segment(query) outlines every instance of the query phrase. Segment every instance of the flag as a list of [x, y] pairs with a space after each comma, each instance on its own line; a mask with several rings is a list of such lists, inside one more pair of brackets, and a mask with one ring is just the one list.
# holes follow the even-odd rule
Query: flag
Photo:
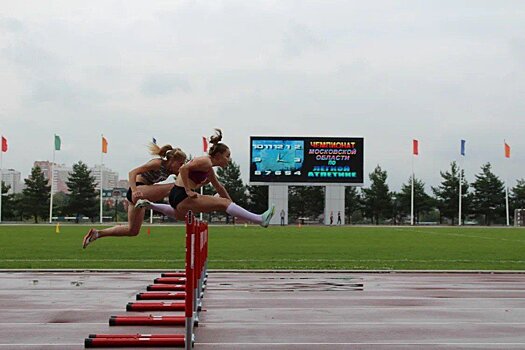
[[102, 151], [103, 153], [107, 153], [108, 143], [105, 137], [102, 136]]
[[504, 146], [505, 156], [506, 158], [510, 158], [510, 154], [511, 150], [510, 146], [505, 142], [504, 141]]
[[61, 149], [61, 140], [59, 136], [55, 134], [54, 138], [55, 150], [57, 150], [57, 151]]
[[7, 140], [6, 138], [2, 136], [1, 141], [2, 139], [1, 151], [3, 152], [7, 152], [8, 148]]
[[203, 151], [205, 154], [208, 150], [208, 144], [207, 139], [206, 137], [202, 137], [203, 147]]
[[460, 153], [463, 156], [465, 156], [465, 145], [466, 141], [465, 140], [461, 140]]
[[413, 155], [418, 155], [418, 140], [414, 139], [413, 142]]
[[152, 138], [152, 143], [156, 145], [157, 144], [157, 140], [153, 137]]

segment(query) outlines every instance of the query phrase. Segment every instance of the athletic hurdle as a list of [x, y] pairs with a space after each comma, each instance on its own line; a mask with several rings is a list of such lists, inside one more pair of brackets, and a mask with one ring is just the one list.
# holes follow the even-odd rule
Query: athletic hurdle
[[[196, 219], [191, 211], [186, 217], [186, 250], [184, 284], [168, 285], [178, 291], [183, 287], [184, 292], [179, 293], [167, 292], [137, 293], [137, 300], [174, 299], [184, 299], [184, 302], [129, 303], [126, 307], [128, 311], [185, 311], [184, 316], [111, 316], [109, 322], [110, 326], [185, 326], [185, 334], [90, 334], [84, 343], [86, 348], [133, 347], [183, 347], [190, 350], [195, 343], [194, 327], [198, 325], [198, 314], [200, 307], [201, 292], [204, 287], [200, 284], [205, 282], [202, 276], [206, 276], [205, 268], [207, 260], [207, 241], [208, 237], [207, 224]], [[165, 278], [182, 277], [179, 272], [177, 276], [169, 275]]]

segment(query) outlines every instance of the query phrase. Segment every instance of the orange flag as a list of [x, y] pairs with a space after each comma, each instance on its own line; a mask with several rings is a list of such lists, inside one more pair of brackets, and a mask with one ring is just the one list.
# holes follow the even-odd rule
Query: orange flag
[[102, 151], [103, 153], [107, 153], [108, 143], [105, 137], [102, 136]]
[[504, 148], [505, 156], [506, 158], [510, 158], [510, 154], [511, 150], [509, 145], [505, 142], [504, 143]]

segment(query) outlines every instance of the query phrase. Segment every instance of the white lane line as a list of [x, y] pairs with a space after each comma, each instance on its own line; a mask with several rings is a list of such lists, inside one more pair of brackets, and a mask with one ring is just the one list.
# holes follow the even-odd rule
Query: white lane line
[[39, 346], [37, 347], [46, 346], [80, 346], [84, 347], [85, 346], [81, 343], [41, 343], [37, 344], [19, 343], [16, 343], [12, 344], [0, 344], [0, 347], [9, 347], [7, 348], [16, 347], [22, 347], [22, 348], [30, 346]]
[[[389, 346], [398, 345], [418, 345], [422, 346], [435, 345], [483, 345], [487, 346], [508, 345], [524, 345], [525, 342], [484, 342], [480, 343], [466, 342], [429, 342], [427, 343], [415, 342], [343, 342], [335, 343], [337, 342], [314, 342], [310, 343], [302, 342], [287, 342], [277, 343], [279, 342], [255, 343], [244, 342], [234, 343], [230, 342], [226, 343], [199, 342], [195, 345], [202, 346], [208, 346], [229, 345], [227, 346], [244, 345], [248, 346], [251, 345], [269, 346], [284, 345], [391, 345]], [[36, 344], [30, 343], [15, 343], [9, 344], [5, 343], [1, 343], [0, 346], [8, 346], [6, 347], [15, 346], [77, 346], [81, 343], [40, 343]]]
[[[506, 260], [502, 259], [494, 260], [483, 260], [461, 259], [332, 259], [328, 258], [318, 259], [278, 259], [209, 259], [210, 262], [292, 262], [366, 262], [440, 262], [476, 263], [524, 263], [525, 260]], [[0, 262], [182, 262], [185, 260], [179, 259], [170, 260], [162, 259], [76, 259], [0, 259]]]
[[0, 323], [0, 325], [30, 325], [58, 325], [62, 326], [67, 325], [80, 325], [78, 324], [87, 325], [108, 325], [108, 322], [101, 323], [89, 322], [81, 322], [75, 321], [77, 322], [51, 322], [53, 323], [47, 322], [20, 322]]
[[413, 229], [415, 230], [399, 228], [394, 228], [395, 231], [408, 232], [414, 232], [426, 234], [446, 235], [453, 236], [472, 238], [476, 238], [490, 240], [505, 241], [512, 242], [525, 243], [525, 240], [518, 240], [510, 239], [499, 237], [491, 237], [471, 235], [466, 234], [446, 232], [442, 232], [426, 230], [421, 230]]
[[249, 343], [245, 342], [233, 343], [223, 343], [199, 342], [195, 344], [199, 346], [203, 346], [212, 345], [210, 346], [227, 345], [231, 346], [238, 345], [254, 345], [265, 346], [288, 345], [388, 345], [392, 346], [397, 345], [417, 345], [421, 346], [438, 345], [482, 345], [486, 346], [507, 345], [524, 345], [525, 342], [519, 342], [521, 343], [513, 342], [485, 342], [479, 343], [467, 342], [463, 343], [459, 342], [430, 342], [426, 343], [416, 342], [383, 342], [385, 343], [377, 342], [344, 342], [336, 343], [334, 342], [330, 343], [326, 342], [298, 343], [300, 342], [294, 343], [289, 342], [283, 343], [275, 343], [277, 342], [269, 343]]
[[467, 320], [463, 321], [443, 322], [423, 322], [415, 320], [402, 322], [398, 321], [392, 322], [343, 322], [336, 320], [329, 322], [268, 322], [246, 321], [241, 322], [215, 321], [215, 322], [207, 320], [205, 322], [206, 325], [240, 325], [272, 325], [276, 326], [287, 325], [313, 325], [318, 326], [327, 325], [332, 327], [342, 325], [415, 325], [453, 325], [457, 324], [486, 325], [525, 325], [525, 322], [474, 322]]
[[51, 262], [55, 261], [62, 262], [76, 262], [80, 261], [85, 262], [120, 262], [118, 261], [127, 262], [184, 262], [186, 259], [80, 259], [76, 258], [60, 259], [35, 259], [21, 258], [17, 259], [13, 258], [14, 259], [0, 259], [0, 262]]

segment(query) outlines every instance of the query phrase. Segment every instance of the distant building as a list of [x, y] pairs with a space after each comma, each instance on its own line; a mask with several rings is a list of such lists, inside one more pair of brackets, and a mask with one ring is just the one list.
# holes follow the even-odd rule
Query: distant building
[[102, 189], [111, 189], [122, 186], [118, 186], [118, 172], [114, 172], [114, 171], [104, 166], [96, 165], [91, 169], [91, 175], [95, 178], [96, 188], [100, 190], [100, 185], [101, 169], [102, 171], [102, 179], [103, 183]]
[[[72, 167], [69, 167], [64, 164], [53, 163], [53, 174], [54, 172], [53, 181], [53, 193], [61, 192], [66, 193], [70, 192], [66, 184], [68, 180], [69, 174], [73, 171]], [[102, 171], [103, 189], [111, 189], [117, 187], [123, 187], [118, 185], [118, 173], [106, 167], [102, 167]], [[48, 182], [50, 186], [51, 170], [52, 162], [46, 161], [35, 161], [33, 166], [39, 166]], [[90, 168], [91, 174], [95, 179], [96, 189], [100, 189], [99, 183], [100, 181], [101, 169], [100, 165], [95, 165], [94, 167]]]
[[126, 190], [129, 186], [129, 181], [126, 179], [122, 179], [118, 181], [117, 187], [122, 188], [126, 188]]
[[39, 166], [43, 172], [44, 176], [48, 181], [48, 185], [50, 185], [51, 173], [51, 165], [53, 168], [53, 193], [63, 192], [64, 193], [70, 193], [66, 183], [68, 179], [70, 172], [72, 172], [72, 168], [62, 164], [53, 163], [48, 161], [35, 161], [33, 167]]
[[15, 193], [21, 193], [24, 187], [23, 183], [21, 181], [21, 172], [18, 171], [13, 169], [1, 169], [2, 176], [2, 180], [5, 184], [6, 185], [10, 187], [8, 194]]

